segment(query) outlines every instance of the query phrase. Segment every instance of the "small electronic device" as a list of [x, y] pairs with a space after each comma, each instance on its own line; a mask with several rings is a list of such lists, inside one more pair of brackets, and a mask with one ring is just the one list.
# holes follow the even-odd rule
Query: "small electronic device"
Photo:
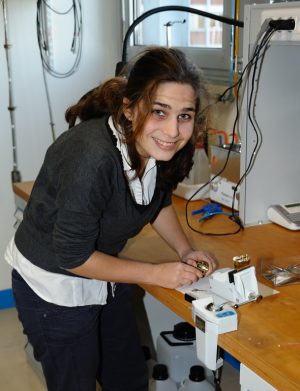
[[234, 190], [237, 184], [230, 181], [223, 177], [218, 176], [211, 180], [210, 189], [210, 194], [209, 196], [212, 201], [216, 202], [231, 208], [233, 203], [233, 197], [235, 197], [234, 202], [234, 209], [239, 211], [239, 186], [234, 195]]
[[300, 230], [300, 202], [296, 203], [288, 204], [278, 204], [272, 205], [268, 208], [267, 213], [268, 218], [273, 222], [286, 228], [292, 230]]

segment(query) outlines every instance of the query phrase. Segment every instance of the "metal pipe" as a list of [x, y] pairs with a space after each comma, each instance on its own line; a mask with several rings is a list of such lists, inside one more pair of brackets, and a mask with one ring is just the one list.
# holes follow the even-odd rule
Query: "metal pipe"
[[182, 20], [170, 21], [163, 25], [166, 27], [166, 46], [169, 48], [171, 45], [172, 34], [171, 33], [171, 28], [174, 24], [179, 23], [183, 24], [187, 21], [184, 19]]
[[[238, 26], [234, 26], [234, 54], [233, 73], [233, 84], [236, 84], [237, 82], [239, 78], [238, 62], [239, 54], [239, 28]], [[236, 20], [239, 17], [240, 11], [240, 0], [235, 0], [235, 14], [234, 16]], [[237, 85], [236, 85], [235, 90], [235, 95], [238, 99], [237, 94]]]
[[7, 0], [2, 0], [3, 13], [4, 27], [4, 47], [6, 56], [8, 79], [9, 101], [8, 110], [10, 114], [11, 131], [12, 139], [13, 166], [13, 169], [11, 173], [11, 178], [12, 182], [17, 182], [21, 181], [21, 176], [18, 170], [17, 157], [16, 132], [15, 117], [15, 109], [13, 97], [13, 91], [12, 76], [11, 67], [10, 54], [9, 50], [13, 46], [9, 44], [8, 35], [8, 28], [7, 5]]

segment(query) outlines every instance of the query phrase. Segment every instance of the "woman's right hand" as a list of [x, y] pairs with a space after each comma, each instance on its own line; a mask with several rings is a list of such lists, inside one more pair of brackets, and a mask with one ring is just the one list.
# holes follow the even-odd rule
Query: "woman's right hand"
[[151, 284], [167, 288], [175, 289], [184, 285], [189, 285], [195, 282], [200, 278], [204, 276], [202, 272], [195, 267], [191, 265], [181, 262], [167, 262], [165, 263], [155, 264], [153, 270], [153, 275], [151, 279], [152, 280]]

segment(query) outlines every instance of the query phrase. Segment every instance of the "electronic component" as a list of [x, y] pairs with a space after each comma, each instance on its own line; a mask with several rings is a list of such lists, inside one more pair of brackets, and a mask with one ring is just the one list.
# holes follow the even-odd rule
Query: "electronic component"
[[273, 222], [291, 230], [300, 230], [300, 203], [284, 204], [278, 204], [272, 205], [268, 208], [267, 213], [268, 218]]
[[236, 183], [230, 182], [226, 178], [216, 176], [212, 181], [210, 187], [210, 198], [211, 200], [222, 204], [230, 208], [232, 207], [233, 201], [234, 196], [234, 209], [237, 210], [239, 209], [239, 190], [235, 191]]

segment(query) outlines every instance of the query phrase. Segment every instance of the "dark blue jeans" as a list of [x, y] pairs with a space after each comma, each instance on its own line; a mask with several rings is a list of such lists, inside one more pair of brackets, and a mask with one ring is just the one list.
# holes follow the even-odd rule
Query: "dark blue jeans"
[[65, 307], [46, 302], [37, 296], [17, 272], [13, 269], [12, 276], [12, 286], [19, 317], [29, 341], [33, 347], [35, 359], [41, 362], [49, 391], [96, 391], [96, 378], [100, 382], [103, 391], [148, 391], [147, 369], [139, 340], [131, 299], [132, 289], [128, 284], [118, 284], [114, 297], [109, 296], [108, 304], [103, 306], [97, 305], [74, 307]]

